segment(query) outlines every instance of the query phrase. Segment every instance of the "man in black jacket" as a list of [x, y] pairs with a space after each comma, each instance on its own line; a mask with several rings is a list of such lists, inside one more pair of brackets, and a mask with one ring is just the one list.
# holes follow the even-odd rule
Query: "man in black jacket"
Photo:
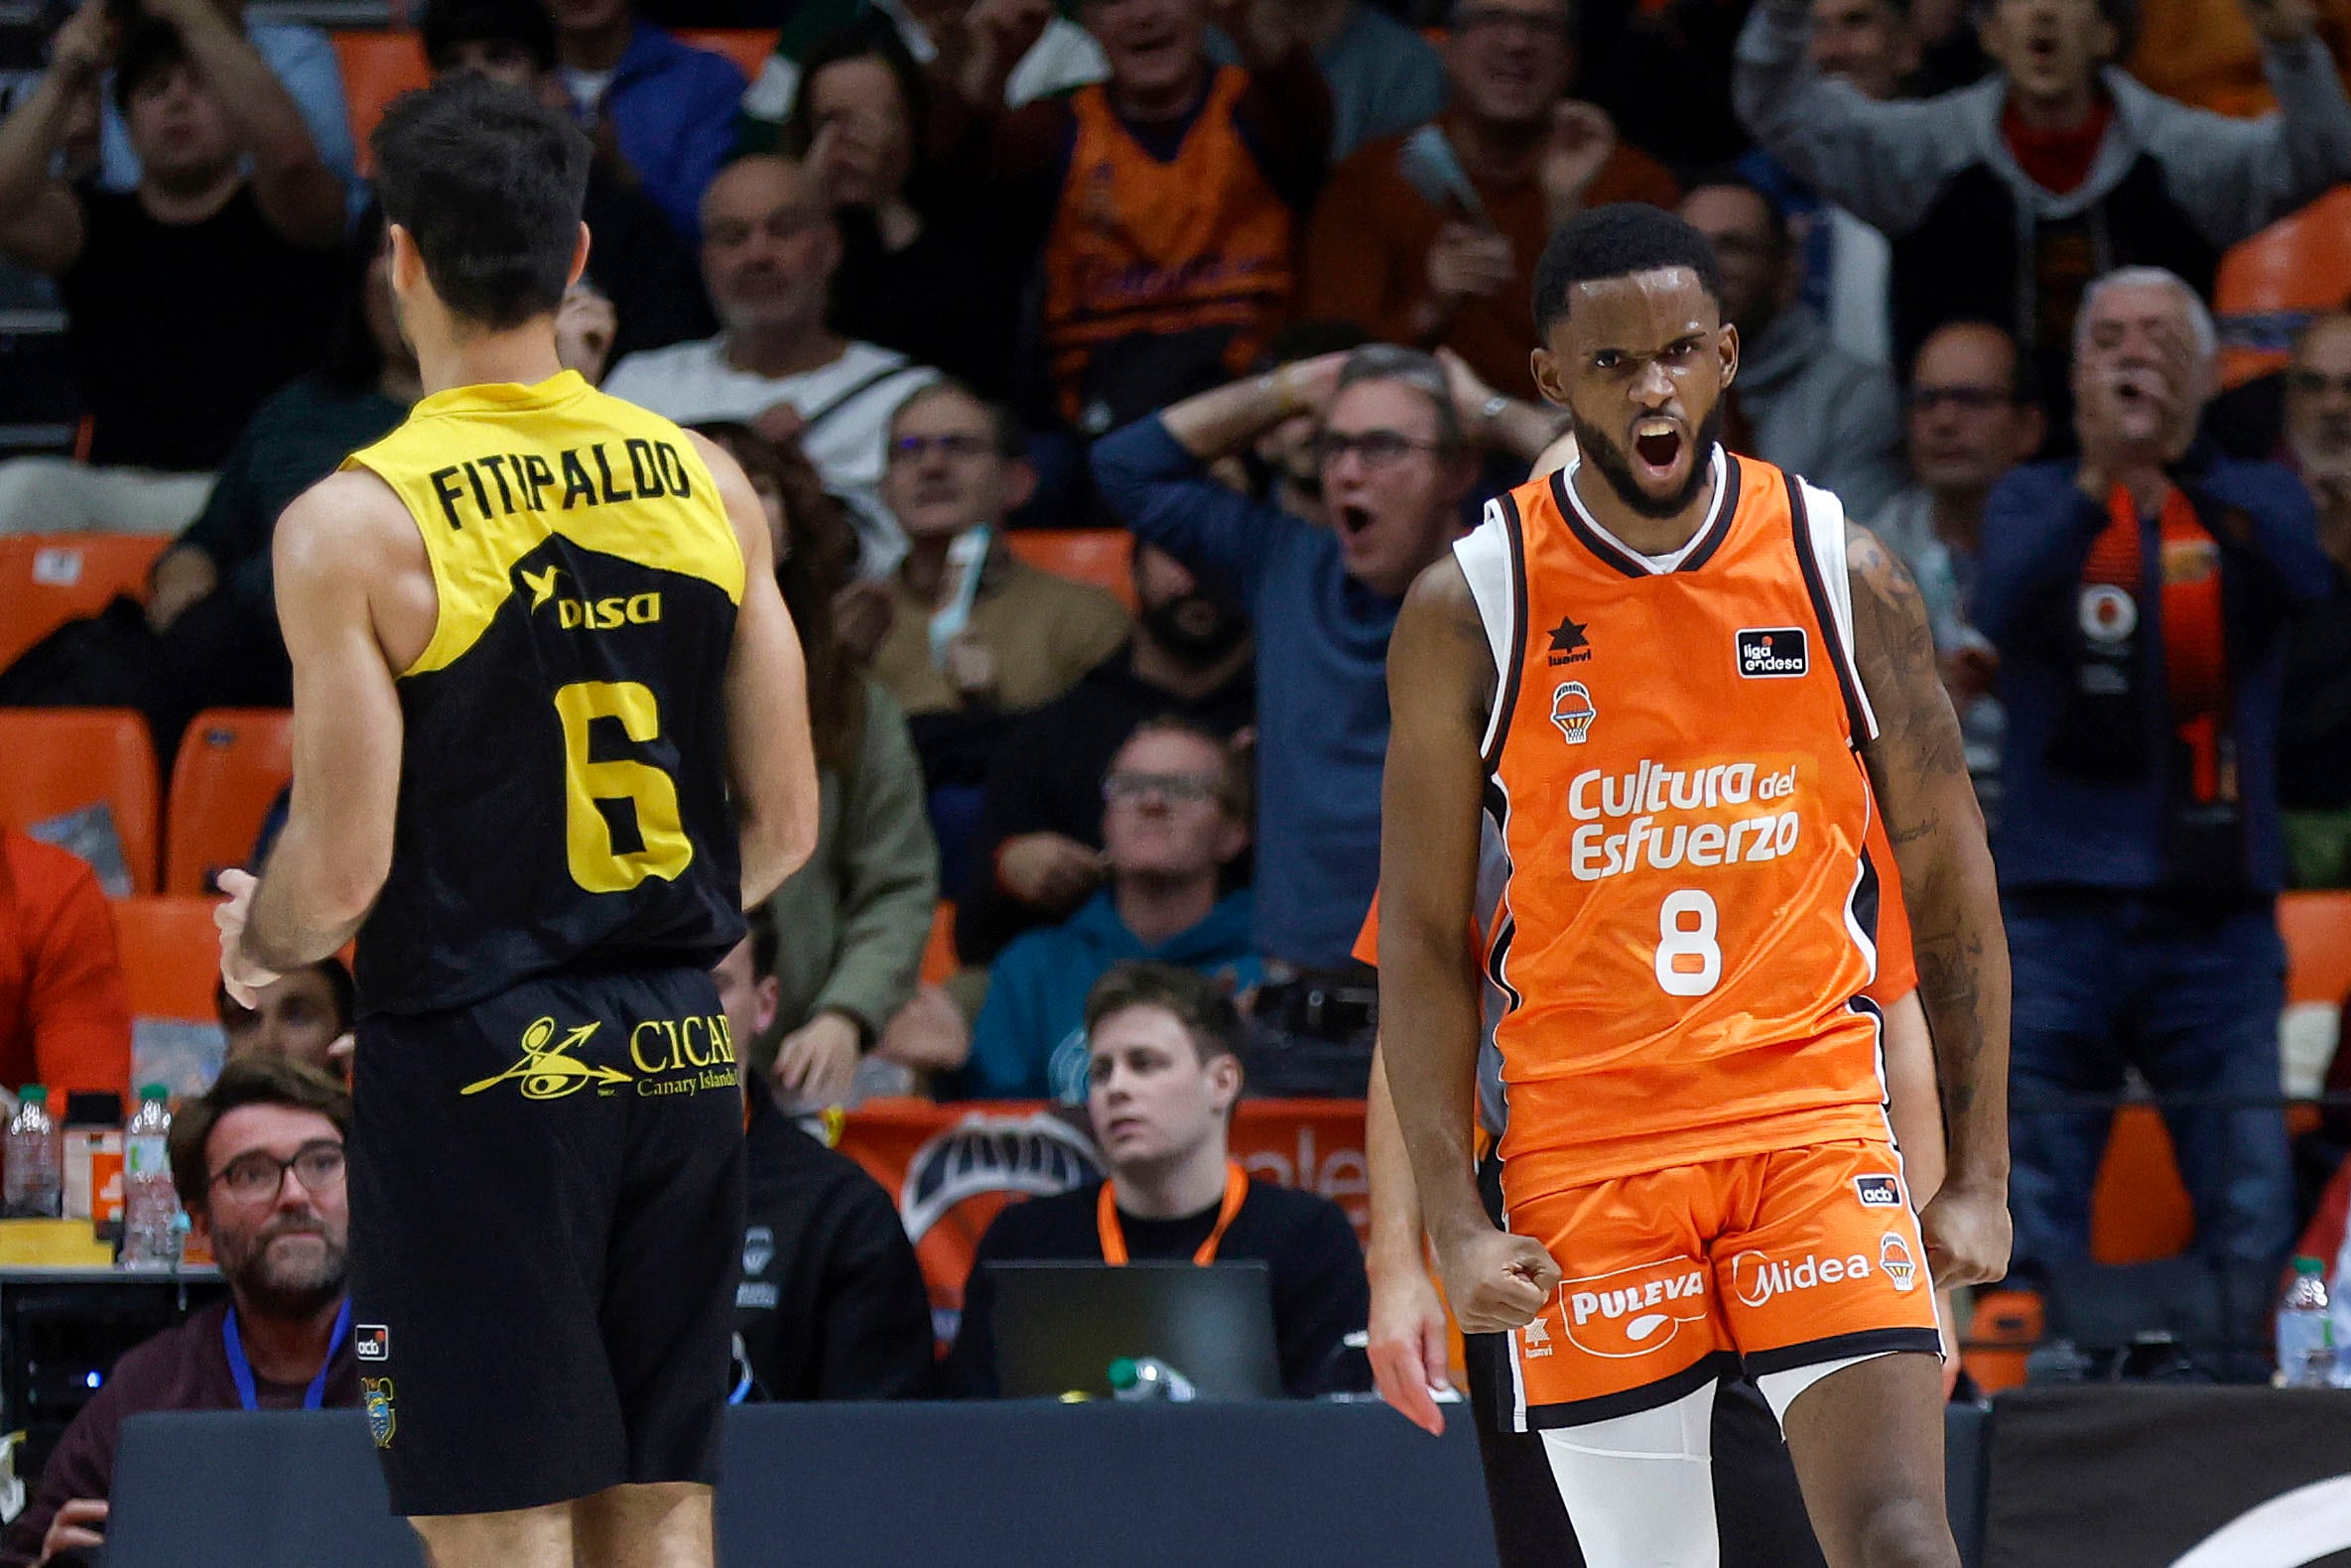
[[[1141, 721], [1172, 714], [1219, 735], [1235, 735], [1254, 723], [1253, 646], [1245, 613], [1161, 550], [1137, 542], [1132, 566], [1139, 610], [1130, 642], [1061, 697], [1026, 715], [995, 753], [970, 857], [972, 873], [959, 901], [955, 942], [966, 964], [986, 965], [1015, 935], [1066, 918], [1095, 891], [1103, 876], [1102, 784], [1112, 757]], [[1246, 884], [1248, 859], [1237, 861], [1226, 889]]]
[[[753, 1397], [778, 1401], [924, 1397], [934, 1389], [935, 1350], [927, 1291], [917, 1260], [888, 1194], [854, 1162], [808, 1133], [780, 1110], [764, 1084], [746, 1074], [748, 1171], [743, 1269], [736, 1297], [736, 1334]], [[750, 914], [752, 934], [720, 963], [714, 975], [732, 1038], [748, 1042], [773, 1023], [778, 994], [773, 970], [778, 939], [764, 907]]]

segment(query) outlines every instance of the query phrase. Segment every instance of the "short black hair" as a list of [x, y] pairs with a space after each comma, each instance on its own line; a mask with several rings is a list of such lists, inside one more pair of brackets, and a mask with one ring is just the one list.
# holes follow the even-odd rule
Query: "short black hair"
[[774, 975], [780, 951], [780, 931], [771, 905], [762, 902], [746, 912], [747, 936], [751, 944], [754, 980]]
[[1532, 317], [1538, 336], [1546, 336], [1554, 324], [1568, 314], [1570, 292], [1579, 284], [1670, 268], [1689, 268], [1708, 295], [1719, 303], [1723, 294], [1720, 272], [1712, 246], [1704, 234], [1675, 214], [1647, 203], [1619, 201], [1584, 211], [1555, 231], [1544, 248], [1535, 271]]
[[796, 156], [804, 158], [816, 135], [811, 103], [812, 89], [818, 74], [830, 65], [860, 59], [877, 59], [894, 77], [907, 116], [910, 147], [918, 152], [925, 146], [931, 97], [922, 65], [915, 60], [889, 16], [868, 10], [853, 21], [820, 39], [800, 59], [797, 84], [789, 119], [790, 134], [784, 145]]
[[315, 1066], [273, 1053], [259, 1053], [229, 1060], [207, 1093], [182, 1105], [174, 1115], [168, 1142], [170, 1166], [182, 1206], [192, 1214], [205, 1213], [209, 1194], [208, 1139], [221, 1116], [246, 1105], [274, 1105], [318, 1112], [331, 1122], [346, 1141], [351, 1128], [352, 1103], [348, 1091]]
[[1241, 1057], [1242, 1027], [1238, 1008], [1224, 985], [1201, 973], [1169, 964], [1129, 960], [1113, 966], [1095, 983], [1086, 1000], [1085, 1024], [1090, 1037], [1105, 1018], [1134, 1006], [1158, 1006], [1175, 1017], [1189, 1035], [1204, 1066], [1221, 1056]]
[[1723, 164], [1707, 169], [1692, 177], [1684, 187], [1684, 200], [1701, 190], [1722, 189], [1743, 192], [1758, 200], [1763, 209], [1775, 252], [1784, 257], [1791, 246], [1792, 236], [1786, 212], [1777, 196], [1745, 170], [1735, 165]]
[[552, 15], [539, 0], [431, 0], [419, 23], [420, 38], [430, 65], [436, 73], [449, 69], [454, 52], [462, 45], [480, 43], [509, 43], [527, 54], [542, 73], [553, 70], [557, 61], [557, 37]]
[[409, 231], [435, 292], [454, 314], [493, 329], [509, 328], [558, 309], [568, 284], [578, 238], [590, 155], [588, 138], [569, 117], [522, 90], [464, 71], [395, 99], [372, 135], [377, 192], [388, 221]]
[[116, 108], [126, 116], [134, 96], [151, 81], [189, 61], [183, 38], [175, 23], [142, 11], [128, 29], [117, 50], [113, 89]]

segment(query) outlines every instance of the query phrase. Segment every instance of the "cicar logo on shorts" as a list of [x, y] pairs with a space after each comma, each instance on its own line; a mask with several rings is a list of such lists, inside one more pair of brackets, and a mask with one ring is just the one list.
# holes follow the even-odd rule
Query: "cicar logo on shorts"
[[1699, 1259], [1685, 1257], [1642, 1264], [1602, 1275], [1563, 1281], [1557, 1297], [1569, 1340], [1585, 1353], [1611, 1359], [1628, 1359], [1652, 1354], [1671, 1343], [1682, 1322], [1702, 1322], [1708, 1317], [1706, 1268]]

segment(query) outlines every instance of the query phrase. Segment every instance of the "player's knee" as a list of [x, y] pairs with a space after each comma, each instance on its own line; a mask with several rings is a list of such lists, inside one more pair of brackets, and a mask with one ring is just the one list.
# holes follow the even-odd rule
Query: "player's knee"
[[1864, 1568], [1958, 1568], [1959, 1558], [1943, 1512], [1932, 1501], [1920, 1497], [1902, 1496], [1884, 1499], [1871, 1505], [1861, 1520], [1858, 1533], [1859, 1559]]

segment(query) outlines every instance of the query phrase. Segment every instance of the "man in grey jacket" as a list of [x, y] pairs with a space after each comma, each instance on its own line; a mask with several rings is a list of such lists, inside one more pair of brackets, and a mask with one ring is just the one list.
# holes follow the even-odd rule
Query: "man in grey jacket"
[[[2166, 267], [2208, 296], [2220, 252], [2351, 176], [2351, 104], [2312, 26], [2308, 0], [2242, 0], [2265, 45], [2266, 73], [2282, 109], [2255, 121], [2228, 119], [2156, 95], [2109, 64], [2128, 50], [2129, 0], [1993, 0], [1980, 27], [1983, 46], [2001, 67], [1980, 82], [1921, 102], [1872, 102], [1848, 83], [1821, 75], [1806, 58], [1806, 0], [1764, 0], [1751, 14], [1739, 44], [1734, 89], [1738, 115], [1762, 146], [1820, 194], [1883, 231], [1892, 242], [1895, 363], [1907, 363], [1935, 326], [1970, 317], [2004, 324], [2034, 354], [2044, 387], [2061, 390], [2073, 316], [2090, 280], [2125, 264]], [[2052, 428], [2069, 428], [2061, 410], [2052, 410]]]

